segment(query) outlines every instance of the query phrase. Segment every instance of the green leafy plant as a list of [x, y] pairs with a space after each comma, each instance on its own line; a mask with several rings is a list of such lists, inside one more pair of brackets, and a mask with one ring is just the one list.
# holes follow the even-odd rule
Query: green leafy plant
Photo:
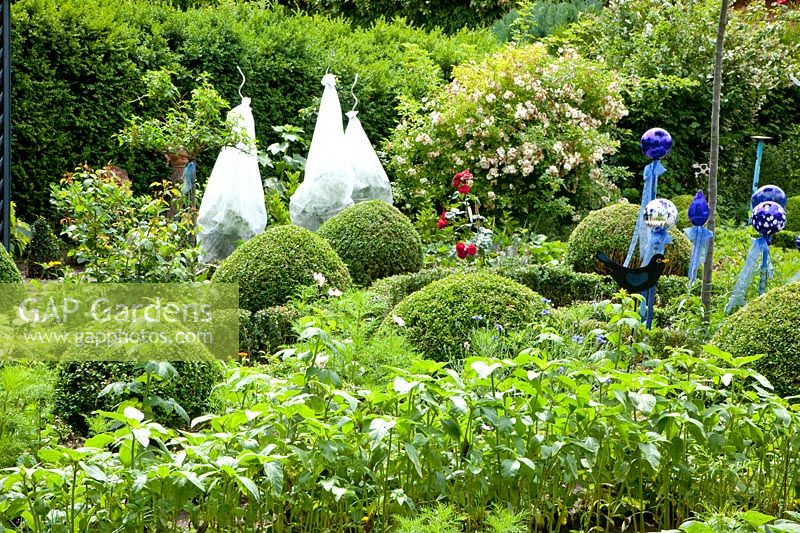
[[290, 125], [273, 126], [273, 131], [279, 135], [280, 141], [268, 146], [266, 152], [260, 154], [260, 162], [268, 169], [261, 174], [267, 191], [266, 200], [269, 215], [276, 225], [283, 225], [291, 223], [288, 207], [290, 199], [301, 182], [301, 175], [305, 168], [306, 159], [301, 153], [307, 153], [309, 142], [303, 135], [303, 129]]
[[53, 205], [63, 217], [64, 234], [72, 243], [67, 255], [75, 259], [83, 270], [67, 274], [73, 277], [101, 282], [180, 282], [193, 281], [198, 273], [199, 248], [187, 244], [196, 231], [189, 209], [178, 210], [177, 218], [169, 217], [169, 200], [181, 195], [180, 191], [171, 187], [167, 181], [153, 185], [153, 196], [134, 196], [128, 182], [121, 181], [111, 169], [95, 170], [85, 165], [63, 179], [61, 187], [53, 187], [51, 193]]

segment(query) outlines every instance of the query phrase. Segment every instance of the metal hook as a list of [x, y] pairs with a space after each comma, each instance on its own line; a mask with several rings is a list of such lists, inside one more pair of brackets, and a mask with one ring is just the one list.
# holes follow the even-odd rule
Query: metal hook
[[245, 99], [244, 98], [242, 94], [242, 89], [246, 82], [246, 78], [243, 72], [239, 66], [237, 64], [236, 68], [237, 70], [240, 74], [242, 78], [242, 81], [238, 89], [238, 93], [241, 99]]
[[355, 111], [357, 107], [359, 101], [354, 92], [354, 89], [358, 81], [358, 75], [356, 72], [354, 79], [354, 81], [351, 87], [351, 94], [354, 100], [354, 103], [351, 111]]
[[330, 73], [330, 70], [334, 59], [335, 53], [333, 50], [331, 50], [330, 55], [329, 62], [326, 69], [326, 75]]

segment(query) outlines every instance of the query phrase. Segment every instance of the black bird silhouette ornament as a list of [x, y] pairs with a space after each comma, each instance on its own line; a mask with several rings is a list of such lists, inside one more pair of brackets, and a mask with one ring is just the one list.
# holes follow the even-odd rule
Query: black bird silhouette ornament
[[622, 288], [631, 293], [641, 293], [655, 286], [658, 280], [664, 272], [666, 264], [669, 260], [665, 258], [663, 254], [655, 254], [647, 265], [636, 268], [627, 268], [615, 262], [606, 255], [601, 252], [597, 252], [596, 258], [610, 270], [610, 275]]

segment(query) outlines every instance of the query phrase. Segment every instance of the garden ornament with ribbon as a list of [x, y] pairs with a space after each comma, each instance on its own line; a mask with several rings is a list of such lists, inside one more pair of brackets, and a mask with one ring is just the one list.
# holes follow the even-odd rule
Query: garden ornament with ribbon
[[760, 269], [759, 295], [766, 292], [767, 278], [772, 276], [772, 267], [770, 259], [770, 246], [771, 237], [786, 226], [786, 197], [782, 190], [775, 186], [765, 186], [760, 189], [752, 197], [753, 210], [751, 220], [751, 224], [761, 236], [754, 239], [751, 247], [725, 309], [726, 313], [730, 313], [745, 303], [748, 289], [756, 272]]
[[641, 203], [634, 232], [624, 264], [625, 268], [629, 266], [638, 242], [639, 256], [643, 257], [646, 249], [648, 237], [648, 230], [644, 222], [645, 206], [656, 198], [658, 178], [666, 171], [660, 160], [671, 152], [672, 146], [672, 138], [668, 132], [660, 128], [652, 128], [645, 132], [640, 141], [641, 151], [653, 161], [645, 167], [643, 174], [644, 182]]
[[[645, 205], [644, 222], [649, 229], [649, 235], [641, 265], [649, 264], [654, 257], [664, 255], [666, 245], [671, 243], [673, 239], [668, 232], [677, 223], [678, 215], [676, 206], [669, 200], [658, 198]], [[654, 286], [642, 293], [645, 301], [640, 310], [641, 319], [646, 322], [646, 328], [651, 330], [656, 287]]]
[[688, 209], [688, 217], [694, 227], [684, 229], [685, 234], [693, 245], [689, 263], [688, 276], [689, 282], [688, 286], [690, 290], [697, 277], [699, 266], [704, 263], [709, 247], [709, 243], [714, 234], [704, 226], [710, 215], [710, 210], [704, 194], [702, 190], [698, 190]]

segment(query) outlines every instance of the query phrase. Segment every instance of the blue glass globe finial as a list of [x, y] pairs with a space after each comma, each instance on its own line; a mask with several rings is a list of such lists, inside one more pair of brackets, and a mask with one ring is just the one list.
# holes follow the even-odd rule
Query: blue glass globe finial
[[661, 159], [671, 152], [673, 142], [670, 134], [665, 130], [661, 128], [651, 128], [645, 132], [642, 136], [640, 143], [641, 150], [648, 158], [656, 160]]
[[753, 210], [751, 225], [762, 235], [767, 236], [776, 234], [786, 226], [786, 214], [784, 209], [777, 203], [770, 200], [757, 204]]
[[688, 209], [688, 218], [694, 226], [704, 226], [710, 215], [710, 209], [705, 196], [702, 190], [698, 190]]
[[787, 197], [784, 191], [780, 187], [773, 185], [764, 185], [757, 190], [751, 197], [751, 208], [755, 208], [755, 206], [768, 201], [778, 203], [785, 211], [787, 203]]

